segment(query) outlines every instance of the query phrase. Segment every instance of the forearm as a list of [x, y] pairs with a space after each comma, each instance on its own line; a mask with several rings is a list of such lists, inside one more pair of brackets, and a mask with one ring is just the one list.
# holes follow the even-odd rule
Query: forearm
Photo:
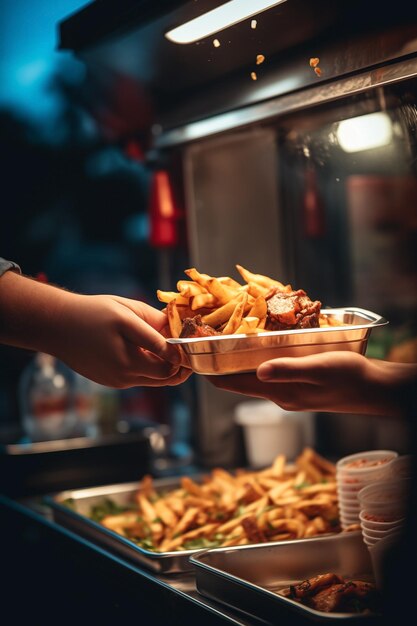
[[54, 342], [58, 335], [63, 332], [62, 327], [63, 312], [71, 299], [77, 296], [58, 288], [41, 283], [13, 272], [8, 271], [0, 279], [0, 342], [5, 344], [36, 351], [48, 351], [53, 353]]
[[373, 407], [373, 413], [380, 415], [395, 416], [409, 416], [416, 405], [417, 385], [417, 364], [402, 363], [374, 360], [368, 360], [370, 372], [367, 386], [368, 396], [368, 409]]

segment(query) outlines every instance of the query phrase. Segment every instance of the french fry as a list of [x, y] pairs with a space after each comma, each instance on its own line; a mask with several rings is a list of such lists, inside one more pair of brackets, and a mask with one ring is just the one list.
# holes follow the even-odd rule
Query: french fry
[[238, 290], [242, 288], [242, 285], [238, 282], [230, 277], [226, 276], [221, 276], [223, 277], [218, 277], [219, 282], [229, 286]]
[[236, 268], [244, 280], [249, 283], [253, 282], [263, 287], [269, 288], [274, 287], [284, 291], [290, 291], [291, 289], [290, 285], [286, 285], [267, 276], [259, 274], [255, 274], [240, 265], [236, 264]]
[[234, 298], [226, 304], [210, 313], [203, 316], [202, 321], [207, 324], [214, 328], [218, 328], [222, 324], [230, 319], [230, 317], [235, 309], [237, 303], [243, 299], [243, 294], [241, 294]]
[[235, 486], [235, 478], [230, 473], [225, 470], [221, 468], [213, 468], [212, 473], [213, 477], [218, 478], [220, 478], [230, 485], [234, 488]]
[[207, 290], [201, 285], [193, 281], [181, 280], [177, 282], [177, 288], [181, 296], [185, 298], [190, 298], [199, 295], [203, 293], [207, 293]]
[[286, 461], [285, 455], [283, 454], [279, 454], [275, 459], [272, 465], [272, 471], [271, 473], [275, 476], [280, 477], [283, 475]]
[[129, 511], [116, 515], [109, 515], [103, 518], [101, 522], [103, 525], [111, 530], [116, 530], [120, 528], [126, 528], [131, 526], [137, 523], [138, 516], [137, 512], [133, 511]]
[[256, 317], [260, 320], [266, 317], [267, 313], [267, 302], [263, 296], [258, 296], [255, 300], [254, 304], [252, 305], [248, 315], [252, 317]]
[[263, 331], [265, 330], [266, 320], [267, 319], [266, 316], [259, 320], [259, 322], [257, 328], [258, 331]]
[[216, 278], [211, 278], [206, 282], [206, 287], [207, 291], [213, 295], [217, 301], [219, 305], [227, 304], [239, 291], [223, 284]]
[[185, 505], [184, 498], [180, 497], [170, 496], [168, 496], [166, 502], [167, 506], [175, 513], [178, 518], [182, 517], [185, 511]]
[[150, 474], [146, 474], [142, 479], [139, 486], [138, 495], [140, 493], [144, 494], [147, 498], [151, 498], [156, 496], [156, 492], [154, 488], [153, 482], [153, 478]]
[[243, 292], [242, 298], [236, 305], [234, 310], [230, 318], [223, 331], [224, 335], [235, 333], [237, 329], [240, 325], [247, 301], [247, 294]]
[[216, 297], [210, 293], [206, 292], [207, 293], [201, 293], [193, 297], [191, 301], [191, 308], [194, 313], [198, 310], [204, 308], [214, 308], [217, 302]]
[[186, 505], [195, 506], [199, 507], [203, 509], [211, 508], [215, 507], [215, 501], [207, 498], [195, 496], [189, 496], [183, 499]]
[[157, 290], [157, 296], [158, 300], [164, 303], [169, 303], [174, 300], [178, 305], [187, 305], [189, 301], [189, 297], [185, 297], [181, 294], [176, 292], [171, 292], [167, 291]]
[[170, 331], [173, 338], [177, 338], [180, 336], [182, 328], [182, 322], [178, 310], [177, 306], [175, 301], [170, 301], [167, 306], [167, 314]]
[[232, 536], [224, 540], [221, 544], [222, 547], [225, 547], [237, 545], [243, 545], [239, 542], [245, 538], [241, 536], [243, 535], [238, 535]]
[[181, 484], [183, 489], [187, 492], [196, 496], [204, 498], [205, 497], [205, 493], [202, 487], [196, 483], [190, 478], [186, 476], [185, 476], [181, 478]]
[[306, 476], [308, 481], [319, 482], [323, 479], [323, 474], [312, 464], [310, 460], [301, 455], [300, 457], [296, 459], [296, 463], [297, 467], [305, 471]]
[[178, 518], [162, 499], [155, 500], [154, 507], [157, 515], [167, 527], [174, 527], [178, 522]]
[[269, 293], [270, 289], [269, 287], [263, 287], [252, 281], [251, 280], [248, 284], [248, 293], [254, 297], [254, 298], [263, 297], [265, 300], [265, 296]]
[[170, 536], [173, 537], [176, 535], [179, 535], [183, 533], [188, 529], [199, 512], [199, 507], [192, 507], [185, 511], [183, 516], [178, 522], [170, 531]]
[[195, 268], [191, 268], [184, 270], [184, 272], [193, 281], [204, 287], [206, 287], [206, 285], [207, 281], [211, 278], [210, 276], [206, 274], [202, 274]]
[[138, 496], [138, 503], [143, 514], [143, 516], [147, 522], [151, 523], [157, 518], [157, 514], [155, 509], [147, 497], [140, 493]]
[[259, 317], [247, 316], [242, 319], [241, 324], [236, 331], [236, 334], [248, 334], [255, 333], [258, 331]]
[[316, 451], [309, 447], [306, 447], [303, 453], [304, 457], [309, 459], [316, 466], [321, 469], [323, 473], [332, 475], [336, 475], [336, 469], [335, 465], [317, 453]]
[[196, 529], [199, 531], [193, 535], [188, 534], [184, 534], [178, 537], [168, 540], [163, 543], [163, 551], [166, 552], [172, 551], [180, 548], [180, 547], [184, 542], [202, 534], [204, 535], [206, 533], [213, 530], [213, 525], [209, 525], [208, 527], [203, 527], [200, 529]]

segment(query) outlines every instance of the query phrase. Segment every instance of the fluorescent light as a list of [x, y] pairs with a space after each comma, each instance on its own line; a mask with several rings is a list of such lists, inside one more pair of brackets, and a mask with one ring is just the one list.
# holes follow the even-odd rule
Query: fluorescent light
[[389, 144], [392, 138], [393, 131], [390, 118], [385, 112], [378, 112], [346, 120], [340, 122], [337, 131], [337, 136], [339, 144], [344, 151], [349, 153], [367, 150], [383, 146]]
[[259, 13], [279, 4], [287, 0], [230, 0], [222, 5], [169, 31], [165, 35], [166, 38], [175, 43], [185, 44], [195, 42]]

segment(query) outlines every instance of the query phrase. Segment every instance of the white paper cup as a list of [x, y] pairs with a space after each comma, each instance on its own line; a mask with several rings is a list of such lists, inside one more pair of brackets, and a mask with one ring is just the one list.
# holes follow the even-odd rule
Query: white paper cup
[[403, 517], [395, 517], [391, 515], [387, 516], [375, 516], [368, 513], [364, 510], [361, 510], [359, 517], [361, 525], [365, 525], [368, 529], [383, 530], [388, 530], [392, 528], [398, 527], [398, 524], [402, 524], [406, 519]]
[[265, 467], [272, 463], [279, 454], [284, 454], [287, 460], [293, 460], [301, 451], [303, 445], [299, 421], [293, 412], [284, 410], [274, 403], [269, 401], [256, 400], [240, 403], [235, 408], [235, 422], [243, 427], [245, 446], [249, 464], [254, 467]]
[[371, 546], [375, 545], [378, 541], [377, 539], [371, 538], [362, 533], [362, 537], [364, 542], [368, 547]]
[[404, 516], [410, 487], [411, 479], [393, 479], [391, 480], [382, 480], [366, 487], [359, 492], [358, 497], [362, 511], [366, 512], [368, 515], [383, 516], [389, 516], [392, 518], [397, 519]]
[[360, 490], [357, 492], [346, 492], [337, 487], [337, 491], [339, 500], [351, 505], [355, 504], [359, 505], [358, 494]]
[[353, 524], [360, 526], [360, 522], [357, 515], [345, 515], [340, 514], [340, 524], [343, 529], [344, 530]]
[[413, 463], [413, 459], [412, 455], [402, 455], [392, 460], [389, 466], [389, 472], [392, 478], [411, 478], [413, 469], [412, 467]]
[[363, 536], [365, 536], [371, 539], [378, 540], [390, 535], [391, 533], [396, 532], [402, 528], [402, 524], [400, 523], [386, 530], [376, 530], [367, 528], [362, 522], [361, 524], [361, 528]]
[[358, 520], [359, 521], [360, 508], [348, 507], [341, 505], [339, 507], [340, 513], [341, 515], [350, 516], [355, 516]]
[[357, 480], [361, 482], [374, 479], [378, 476], [382, 476], [388, 472], [388, 466], [391, 461], [398, 457], [398, 452], [391, 450], [371, 450], [349, 455], [339, 460], [336, 465], [337, 474], [348, 482], [350, 478], [352, 481]]

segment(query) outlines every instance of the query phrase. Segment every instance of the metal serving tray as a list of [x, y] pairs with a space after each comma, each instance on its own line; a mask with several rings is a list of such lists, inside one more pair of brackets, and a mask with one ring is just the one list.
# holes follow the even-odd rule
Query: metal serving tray
[[[192, 571], [193, 567], [190, 561], [190, 557], [202, 551], [201, 549], [166, 552], [156, 552], [144, 549], [128, 539], [89, 518], [88, 514], [92, 507], [100, 503], [104, 498], [108, 498], [120, 505], [127, 505], [132, 503], [132, 499], [138, 488], [138, 482], [63, 491], [55, 494], [44, 496], [43, 501], [49, 508], [55, 521], [82, 536], [108, 548], [123, 556], [140, 564], [160, 574], [173, 574]], [[180, 486], [180, 477], [153, 480], [156, 491], [171, 490]], [[291, 543], [302, 541], [314, 542], [316, 537], [305, 540], [293, 539]], [[72, 500], [71, 508], [64, 503], [68, 500]], [[267, 546], [275, 546], [278, 542], [270, 542]], [[201, 479], [201, 475], [192, 477], [196, 480]]]
[[354, 307], [332, 309], [325, 309], [321, 312], [330, 318], [341, 321], [343, 325], [283, 331], [273, 331], [251, 335], [230, 335], [183, 339], [179, 338], [169, 338], [168, 342], [180, 346], [184, 352], [188, 363], [195, 373], [206, 375], [222, 375], [254, 371], [263, 361], [284, 356], [303, 356], [325, 351], [346, 350], [364, 354], [371, 331], [375, 328], [388, 324], [387, 320], [379, 315], [363, 309]]
[[344, 577], [373, 581], [372, 567], [368, 550], [363, 542], [360, 531], [355, 531], [301, 540], [251, 546], [220, 548], [200, 552], [189, 559], [195, 569], [197, 590], [202, 595], [248, 615], [263, 620], [270, 625], [281, 623], [285, 615], [298, 614], [301, 624], [303, 615], [306, 621], [330, 621], [341, 620], [345, 622], [360, 620], [361, 624], [376, 623], [380, 616], [367, 614], [339, 613], [328, 613], [315, 610], [278, 593], [282, 590], [313, 576], [329, 572], [338, 574]]
[[[135, 482], [89, 488], [62, 492], [44, 497], [44, 503], [51, 508], [54, 521], [93, 541], [113, 550], [117, 553], [146, 567], [160, 574], [171, 574], [193, 570], [188, 558], [199, 550], [191, 550], [159, 553], [148, 550], [138, 546], [128, 539], [96, 522], [88, 517], [91, 507], [97, 505], [105, 498], [109, 498], [120, 505], [127, 505], [132, 503], [132, 499], [138, 488], [139, 484]], [[153, 483], [157, 491], [179, 488], [180, 478], [155, 479]], [[67, 499], [72, 500], [73, 509], [64, 504]]]

